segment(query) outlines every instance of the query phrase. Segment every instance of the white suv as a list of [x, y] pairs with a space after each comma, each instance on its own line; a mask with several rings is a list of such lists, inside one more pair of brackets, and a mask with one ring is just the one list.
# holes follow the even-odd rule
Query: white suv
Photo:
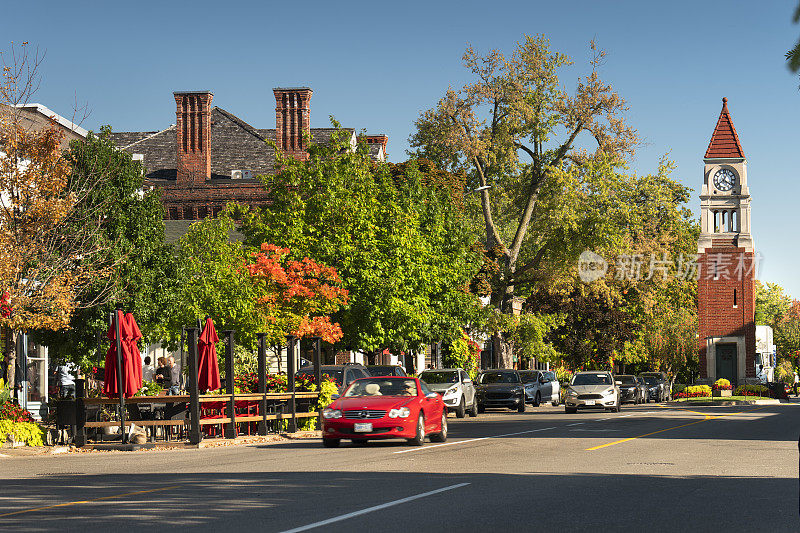
[[425, 382], [430, 390], [441, 394], [445, 405], [449, 411], [455, 412], [458, 418], [464, 418], [467, 412], [472, 417], [478, 416], [478, 406], [475, 386], [467, 373], [462, 369], [429, 369], [423, 371], [418, 378]]

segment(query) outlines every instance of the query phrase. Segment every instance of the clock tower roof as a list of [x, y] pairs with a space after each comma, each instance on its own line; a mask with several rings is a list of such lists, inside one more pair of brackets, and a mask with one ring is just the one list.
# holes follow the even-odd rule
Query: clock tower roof
[[723, 105], [715, 128], [705, 155], [705, 159], [726, 158], [745, 158], [744, 154], [727, 106], [727, 98], [722, 98]]

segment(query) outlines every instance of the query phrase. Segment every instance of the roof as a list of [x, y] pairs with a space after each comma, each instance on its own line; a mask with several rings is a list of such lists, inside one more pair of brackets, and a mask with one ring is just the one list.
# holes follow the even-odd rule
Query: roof
[[[273, 146], [264, 141], [275, 141], [275, 129], [257, 129], [233, 114], [219, 107], [213, 107], [210, 114], [211, 128], [211, 166], [212, 180], [230, 180], [232, 170], [250, 171], [253, 176], [271, 173], [274, 167], [275, 155]], [[138, 132], [112, 132], [111, 138], [120, 148], [132, 154], [143, 154], [143, 165], [147, 170], [147, 178], [159, 180], [177, 180], [177, 128], [172, 125], [160, 131]], [[311, 133], [315, 142], [323, 144], [329, 142], [334, 128], [312, 128]], [[355, 130], [351, 128], [343, 129], [353, 135]]]
[[67, 129], [84, 138], [88, 136], [88, 131], [78, 125], [56, 113], [40, 103], [30, 103], [28, 104], [18, 104], [14, 106], [23, 109], [34, 110], [51, 119]]
[[727, 98], [723, 98], [723, 105], [714, 131], [704, 157], [707, 159], [720, 158], [743, 158], [745, 157], [729, 111], [727, 107]]

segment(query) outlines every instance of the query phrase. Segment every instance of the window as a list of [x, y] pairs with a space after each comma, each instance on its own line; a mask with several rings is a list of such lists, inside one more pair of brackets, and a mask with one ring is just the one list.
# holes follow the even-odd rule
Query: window
[[736, 308], [738, 307], [737, 302], [737, 289], [733, 289], [733, 307]]

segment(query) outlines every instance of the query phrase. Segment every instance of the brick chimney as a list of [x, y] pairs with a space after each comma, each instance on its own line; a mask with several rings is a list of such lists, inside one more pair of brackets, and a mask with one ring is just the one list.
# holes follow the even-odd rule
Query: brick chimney
[[211, 137], [210, 112], [213, 95], [210, 91], [182, 91], [174, 93], [176, 104], [177, 148], [177, 181], [178, 185], [202, 184], [211, 179]]
[[388, 140], [388, 136], [385, 134], [368, 134], [363, 136], [363, 140], [369, 145], [378, 144], [383, 147], [384, 158], [386, 155]]
[[308, 156], [306, 142], [303, 138], [303, 134], [310, 134], [310, 101], [313, 91], [307, 87], [294, 87], [290, 88], [273, 88], [276, 101], [276, 145], [284, 154], [292, 156], [300, 160], [306, 160]]

